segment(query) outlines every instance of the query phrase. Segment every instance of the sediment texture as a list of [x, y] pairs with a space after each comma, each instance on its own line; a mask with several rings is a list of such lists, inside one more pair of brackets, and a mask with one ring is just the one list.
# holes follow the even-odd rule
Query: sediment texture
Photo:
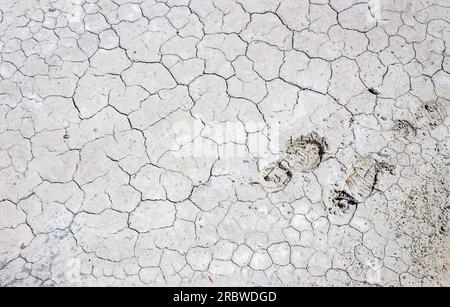
[[448, 232], [450, 140], [450, 5], [448, 0], [392, 1], [316, 0], [0, 0], [0, 286], [228, 286], [448, 286]]

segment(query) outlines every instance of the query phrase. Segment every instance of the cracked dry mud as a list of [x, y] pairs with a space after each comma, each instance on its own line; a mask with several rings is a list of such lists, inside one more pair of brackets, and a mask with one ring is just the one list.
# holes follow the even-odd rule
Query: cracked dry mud
[[450, 286], [448, 232], [450, 173], [450, 3], [446, 0], [344, 0], [0, 0], [0, 286], [10, 286], [354, 286]]

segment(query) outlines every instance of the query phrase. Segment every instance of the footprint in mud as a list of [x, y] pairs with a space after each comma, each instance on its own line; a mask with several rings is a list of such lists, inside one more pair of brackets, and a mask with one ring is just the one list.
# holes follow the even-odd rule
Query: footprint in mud
[[276, 163], [269, 166], [262, 171], [262, 185], [266, 192], [273, 193], [281, 191], [287, 186], [292, 179], [293, 176], [291, 171], [285, 168], [279, 163]]
[[325, 139], [320, 137], [317, 133], [312, 133], [307, 136], [302, 136], [294, 140], [292, 138], [287, 145], [284, 154], [284, 156], [280, 163], [285, 169], [289, 169], [299, 171], [308, 171], [313, 169], [317, 167], [321, 162], [327, 146]]
[[341, 225], [349, 223], [360, 203], [364, 203], [372, 194], [375, 190], [380, 172], [385, 172], [392, 173], [394, 167], [385, 162], [379, 162], [373, 159], [367, 158], [363, 158], [356, 162], [351, 170], [346, 175], [345, 180], [340, 189], [335, 190], [331, 193], [327, 203], [327, 208], [330, 214], [330, 220], [334, 224], [339, 224]]
[[345, 184], [345, 191], [350, 195], [358, 202], [363, 202], [371, 195], [375, 188], [377, 181], [378, 173], [380, 170], [380, 166], [377, 161], [366, 159], [362, 159], [356, 163], [346, 177]]
[[396, 120], [391, 130], [395, 132], [396, 136], [397, 135], [400, 137], [408, 140], [416, 136], [417, 134], [417, 130], [409, 121], [405, 120]]
[[430, 126], [434, 128], [442, 124], [447, 116], [446, 111], [443, 105], [442, 105], [438, 99], [437, 101], [424, 103], [417, 111], [417, 119], [421, 124]]
[[393, 175], [395, 167], [387, 162], [366, 157], [356, 162], [353, 167], [348, 173], [345, 180], [344, 189], [347, 193], [353, 197], [357, 203], [364, 203], [368, 197], [369, 198], [375, 190], [379, 180], [380, 175], [387, 174]]

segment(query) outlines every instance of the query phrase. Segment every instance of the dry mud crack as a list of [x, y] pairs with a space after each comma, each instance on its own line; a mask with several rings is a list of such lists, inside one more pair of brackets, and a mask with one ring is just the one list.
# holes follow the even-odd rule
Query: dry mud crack
[[450, 286], [449, 276], [450, 104], [450, 3], [446, 0], [109, 0], [0, 0], [0, 286]]

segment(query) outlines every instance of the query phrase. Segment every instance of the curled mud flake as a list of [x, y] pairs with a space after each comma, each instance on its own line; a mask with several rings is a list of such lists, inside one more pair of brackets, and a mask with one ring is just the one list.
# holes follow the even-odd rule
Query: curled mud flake
[[312, 134], [298, 138], [289, 142], [285, 151], [285, 156], [280, 163], [283, 167], [287, 169], [291, 169], [301, 171], [308, 171], [313, 169], [317, 167], [321, 162], [327, 146], [325, 140], [317, 135], [316, 133], [312, 133]]
[[377, 180], [379, 170], [379, 166], [377, 162], [364, 159], [358, 162], [352, 169], [347, 176], [345, 181], [346, 191], [359, 202], [365, 201], [372, 193], [375, 187]]
[[415, 137], [417, 134], [417, 130], [409, 121], [403, 120], [396, 120], [392, 129], [397, 135], [405, 139], [409, 139]]
[[284, 189], [289, 183], [292, 179], [292, 173], [288, 170], [278, 163], [276, 163], [264, 169], [262, 173], [262, 184], [265, 190], [270, 193], [278, 192]]

